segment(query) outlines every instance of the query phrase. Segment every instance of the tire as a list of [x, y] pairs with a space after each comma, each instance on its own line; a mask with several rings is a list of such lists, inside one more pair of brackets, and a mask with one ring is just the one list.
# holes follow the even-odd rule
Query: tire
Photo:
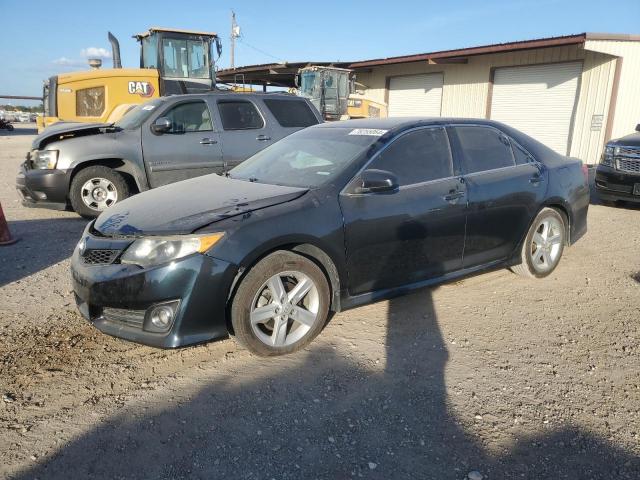
[[89, 219], [97, 217], [103, 211], [114, 204], [129, 197], [130, 193], [128, 185], [124, 177], [118, 172], [106, 166], [97, 165], [87, 167], [79, 171], [72, 180], [69, 192], [69, 197], [73, 210], [83, 217]]
[[6, 127], [8, 131], [12, 131], [14, 130], [14, 126], [10, 124], [8, 124], [7, 127]]
[[512, 272], [528, 278], [543, 278], [551, 274], [559, 264], [566, 242], [566, 223], [564, 217], [557, 210], [550, 208], [543, 208], [538, 214], [532, 223], [522, 246], [520, 255], [521, 264], [511, 267]]
[[[314, 339], [324, 327], [328, 317], [330, 297], [330, 288], [325, 274], [315, 263], [303, 256], [287, 251], [278, 251], [269, 255], [256, 264], [241, 281], [233, 298], [231, 306], [231, 319], [235, 340], [243, 347], [260, 356], [271, 356], [287, 354], [300, 350]], [[286, 298], [285, 302], [278, 300], [278, 296]], [[295, 290], [297, 285], [302, 285], [299, 292]], [[289, 301], [288, 296], [293, 294], [294, 298]], [[280, 279], [279, 286], [275, 278]]]

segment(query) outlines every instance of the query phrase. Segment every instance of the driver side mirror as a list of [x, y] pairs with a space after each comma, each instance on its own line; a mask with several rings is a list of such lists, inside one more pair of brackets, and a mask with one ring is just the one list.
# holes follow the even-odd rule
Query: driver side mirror
[[392, 173], [387, 171], [375, 169], [368, 169], [363, 171], [354, 190], [355, 194], [382, 193], [393, 192], [399, 188], [397, 177]]
[[635, 130], [639, 132], [640, 132], [640, 124], [637, 124]]
[[170, 132], [172, 128], [172, 122], [166, 117], [158, 117], [154, 122], [151, 127], [152, 132], [156, 134], [162, 134]]

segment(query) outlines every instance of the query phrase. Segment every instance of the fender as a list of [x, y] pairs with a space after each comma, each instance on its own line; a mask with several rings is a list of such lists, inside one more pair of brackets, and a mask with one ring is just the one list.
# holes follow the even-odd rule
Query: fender
[[316, 238], [303, 235], [287, 235], [270, 241], [258, 247], [246, 255], [243, 260], [238, 263], [238, 271], [230, 287], [229, 298], [231, 298], [238, 283], [249, 270], [264, 257], [278, 250], [286, 250], [298, 253], [312, 260], [322, 268], [329, 281], [332, 291], [331, 310], [338, 313], [341, 308], [341, 285], [346, 283], [344, 261], [339, 261], [336, 254], [331, 255], [330, 250], [320, 241]]
[[117, 171], [128, 174], [134, 181], [139, 192], [149, 190], [149, 186], [146, 171], [138, 165], [138, 162], [132, 161], [127, 159], [115, 158], [111, 155], [98, 155], [73, 161], [68, 170], [70, 172], [69, 179], [69, 183], [71, 182], [76, 173], [82, 169], [92, 165], [103, 165], [112, 168]]

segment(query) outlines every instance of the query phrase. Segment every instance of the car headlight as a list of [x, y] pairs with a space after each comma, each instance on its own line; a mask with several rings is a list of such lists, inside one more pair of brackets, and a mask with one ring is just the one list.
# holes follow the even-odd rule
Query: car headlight
[[614, 165], [614, 155], [619, 152], [616, 152], [617, 148], [613, 146], [607, 145], [602, 155], [600, 164], [613, 167]]
[[224, 234], [223, 232], [210, 234], [190, 236], [154, 237], [148, 237], [135, 240], [125, 251], [120, 260], [121, 263], [138, 265], [143, 268], [146, 268], [175, 260], [197, 252], [204, 253], [222, 238]]
[[358, 99], [348, 99], [348, 105], [349, 107], [360, 108], [362, 105], [362, 100]]
[[32, 164], [34, 168], [39, 169], [55, 169], [57, 164], [59, 150], [34, 150], [31, 155]]

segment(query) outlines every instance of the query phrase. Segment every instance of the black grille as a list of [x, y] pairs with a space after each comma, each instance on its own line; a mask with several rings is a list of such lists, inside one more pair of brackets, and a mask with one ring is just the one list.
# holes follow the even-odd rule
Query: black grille
[[108, 321], [121, 323], [131, 327], [142, 329], [145, 316], [145, 310], [131, 310], [115, 308], [106, 307], [103, 309], [102, 316]]
[[617, 169], [624, 172], [633, 173], [640, 173], [640, 159], [635, 159], [621, 158], [617, 157]]
[[640, 147], [616, 147], [615, 152], [616, 168], [623, 172], [635, 174], [640, 174]]
[[118, 256], [120, 250], [104, 249], [94, 249], [90, 250], [87, 250], [83, 256], [83, 260], [85, 264], [96, 265], [111, 264]]

